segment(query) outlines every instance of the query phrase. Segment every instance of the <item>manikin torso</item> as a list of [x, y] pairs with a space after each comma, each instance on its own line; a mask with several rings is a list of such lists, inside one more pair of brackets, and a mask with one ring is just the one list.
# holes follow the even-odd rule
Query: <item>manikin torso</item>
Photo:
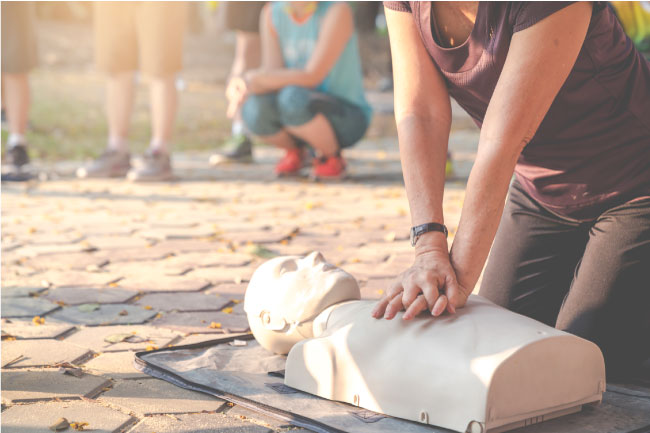
[[381, 413], [461, 431], [491, 431], [530, 418], [542, 419], [548, 413], [561, 414], [584, 403], [600, 401], [605, 382], [602, 355], [594, 344], [501, 308], [478, 296], [471, 296], [466, 306], [455, 314], [435, 318], [423, 313], [412, 321], [373, 319], [370, 314], [375, 302], [359, 300], [359, 288], [353, 277], [341, 270], [326, 263], [320, 254], [314, 252], [305, 258], [291, 257], [276, 258], [264, 264], [255, 272], [246, 294], [245, 307], [253, 333], [262, 346], [277, 353], [288, 353], [285, 375], [287, 385], [322, 397], [345, 402]]

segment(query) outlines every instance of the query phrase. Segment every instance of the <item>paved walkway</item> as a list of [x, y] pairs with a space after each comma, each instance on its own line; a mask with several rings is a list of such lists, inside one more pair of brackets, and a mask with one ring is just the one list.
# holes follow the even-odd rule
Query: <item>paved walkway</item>
[[[246, 331], [248, 327], [241, 305], [246, 285], [255, 267], [272, 254], [301, 254], [319, 249], [330, 262], [342, 266], [359, 279], [364, 298], [378, 298], [391, 278], [409, 264], [413, 255], [407, 239], [410, 223], [395, 139], [365, 142], [348, 152], [351, 178], [345, 182], [321, 184], [300, 180], [273, 180], [272, 168], [277, 152], [267, 148], [256, 148], [257, 164], [209, 168], [206, 155], [177, 155], [174, 162], [180, 181], [160, 184], [133, 184], [122, 180], [78, 181], [71, 176], [76, 164], [64, 163], [40, 168], [42, 181], [2, 185], [2, 427], [4, 433], [45, 433], [62, 417], [95, 432], [256, 432], [296, 430], [211, 397], [181, 389], [139, 373], [132, 366], [133, 352], [196, 342], [226, 334]], [[452, 136], [458, 179], [448, 182], [445, 197], [446, 218], [453, 238], [463, 198], [465, 179], [472, 162], [475, 132], [459, 131]]]

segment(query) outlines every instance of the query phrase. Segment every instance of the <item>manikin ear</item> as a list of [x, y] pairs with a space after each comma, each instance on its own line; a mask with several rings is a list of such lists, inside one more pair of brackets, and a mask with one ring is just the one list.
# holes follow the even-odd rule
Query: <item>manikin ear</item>
[[283, 318], [279, 317], [275, 317], [268, 311], [265, 310], [260, 313], [260, 319], [264, 328], [270, 331], [281, 332], [285, 332], [289, 329], [289, 325]]

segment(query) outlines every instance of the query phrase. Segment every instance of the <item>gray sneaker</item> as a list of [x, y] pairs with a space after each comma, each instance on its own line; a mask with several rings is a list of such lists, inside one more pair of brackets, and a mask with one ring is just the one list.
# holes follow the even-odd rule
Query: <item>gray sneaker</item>
[[95, 178], [118, 177], [123, 177], [128, 173], [131, 167], [130, 160], [130, 154], [126, 152], [122, 152], [106, 149], [103, 154], [86, 166], [78, 169], [76, 173], [79, 178]]
[[128, 172], [127, 178], [132, 181], [160, 181], [171, 180], [173, 176], [171, 168], [170, 156], [166, 153], [147, 150], [143, 156], [142, 163], [137, 167]]

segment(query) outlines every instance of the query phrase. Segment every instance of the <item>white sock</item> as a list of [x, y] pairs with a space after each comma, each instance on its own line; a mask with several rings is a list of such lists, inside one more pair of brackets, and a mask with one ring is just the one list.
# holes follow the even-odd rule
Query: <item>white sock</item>
[[12, 133], [9, 136], [8, 141], [7, 143], [9, 148], [12, 148], [18, 145], [26, 145], [26, 142], [24, 134]]
[[162, 140], [153, 138], [155, 139], [151, 140], [149, 148], [154, 152], [159, 153], [163, 153], [167, 154], [168, 152], [168, 143]]
[[231, 134], [234, 136], [239, 135], [244, 133], [244, 126], [242, 121], [236, 121], [232, 123], [231, 130]]
[[108, 140], [108, 149], [112, 150], [117, 152], [124, 153], [128, 152], [128, 143], [126, 139], [124, 138], [111, 136]]

